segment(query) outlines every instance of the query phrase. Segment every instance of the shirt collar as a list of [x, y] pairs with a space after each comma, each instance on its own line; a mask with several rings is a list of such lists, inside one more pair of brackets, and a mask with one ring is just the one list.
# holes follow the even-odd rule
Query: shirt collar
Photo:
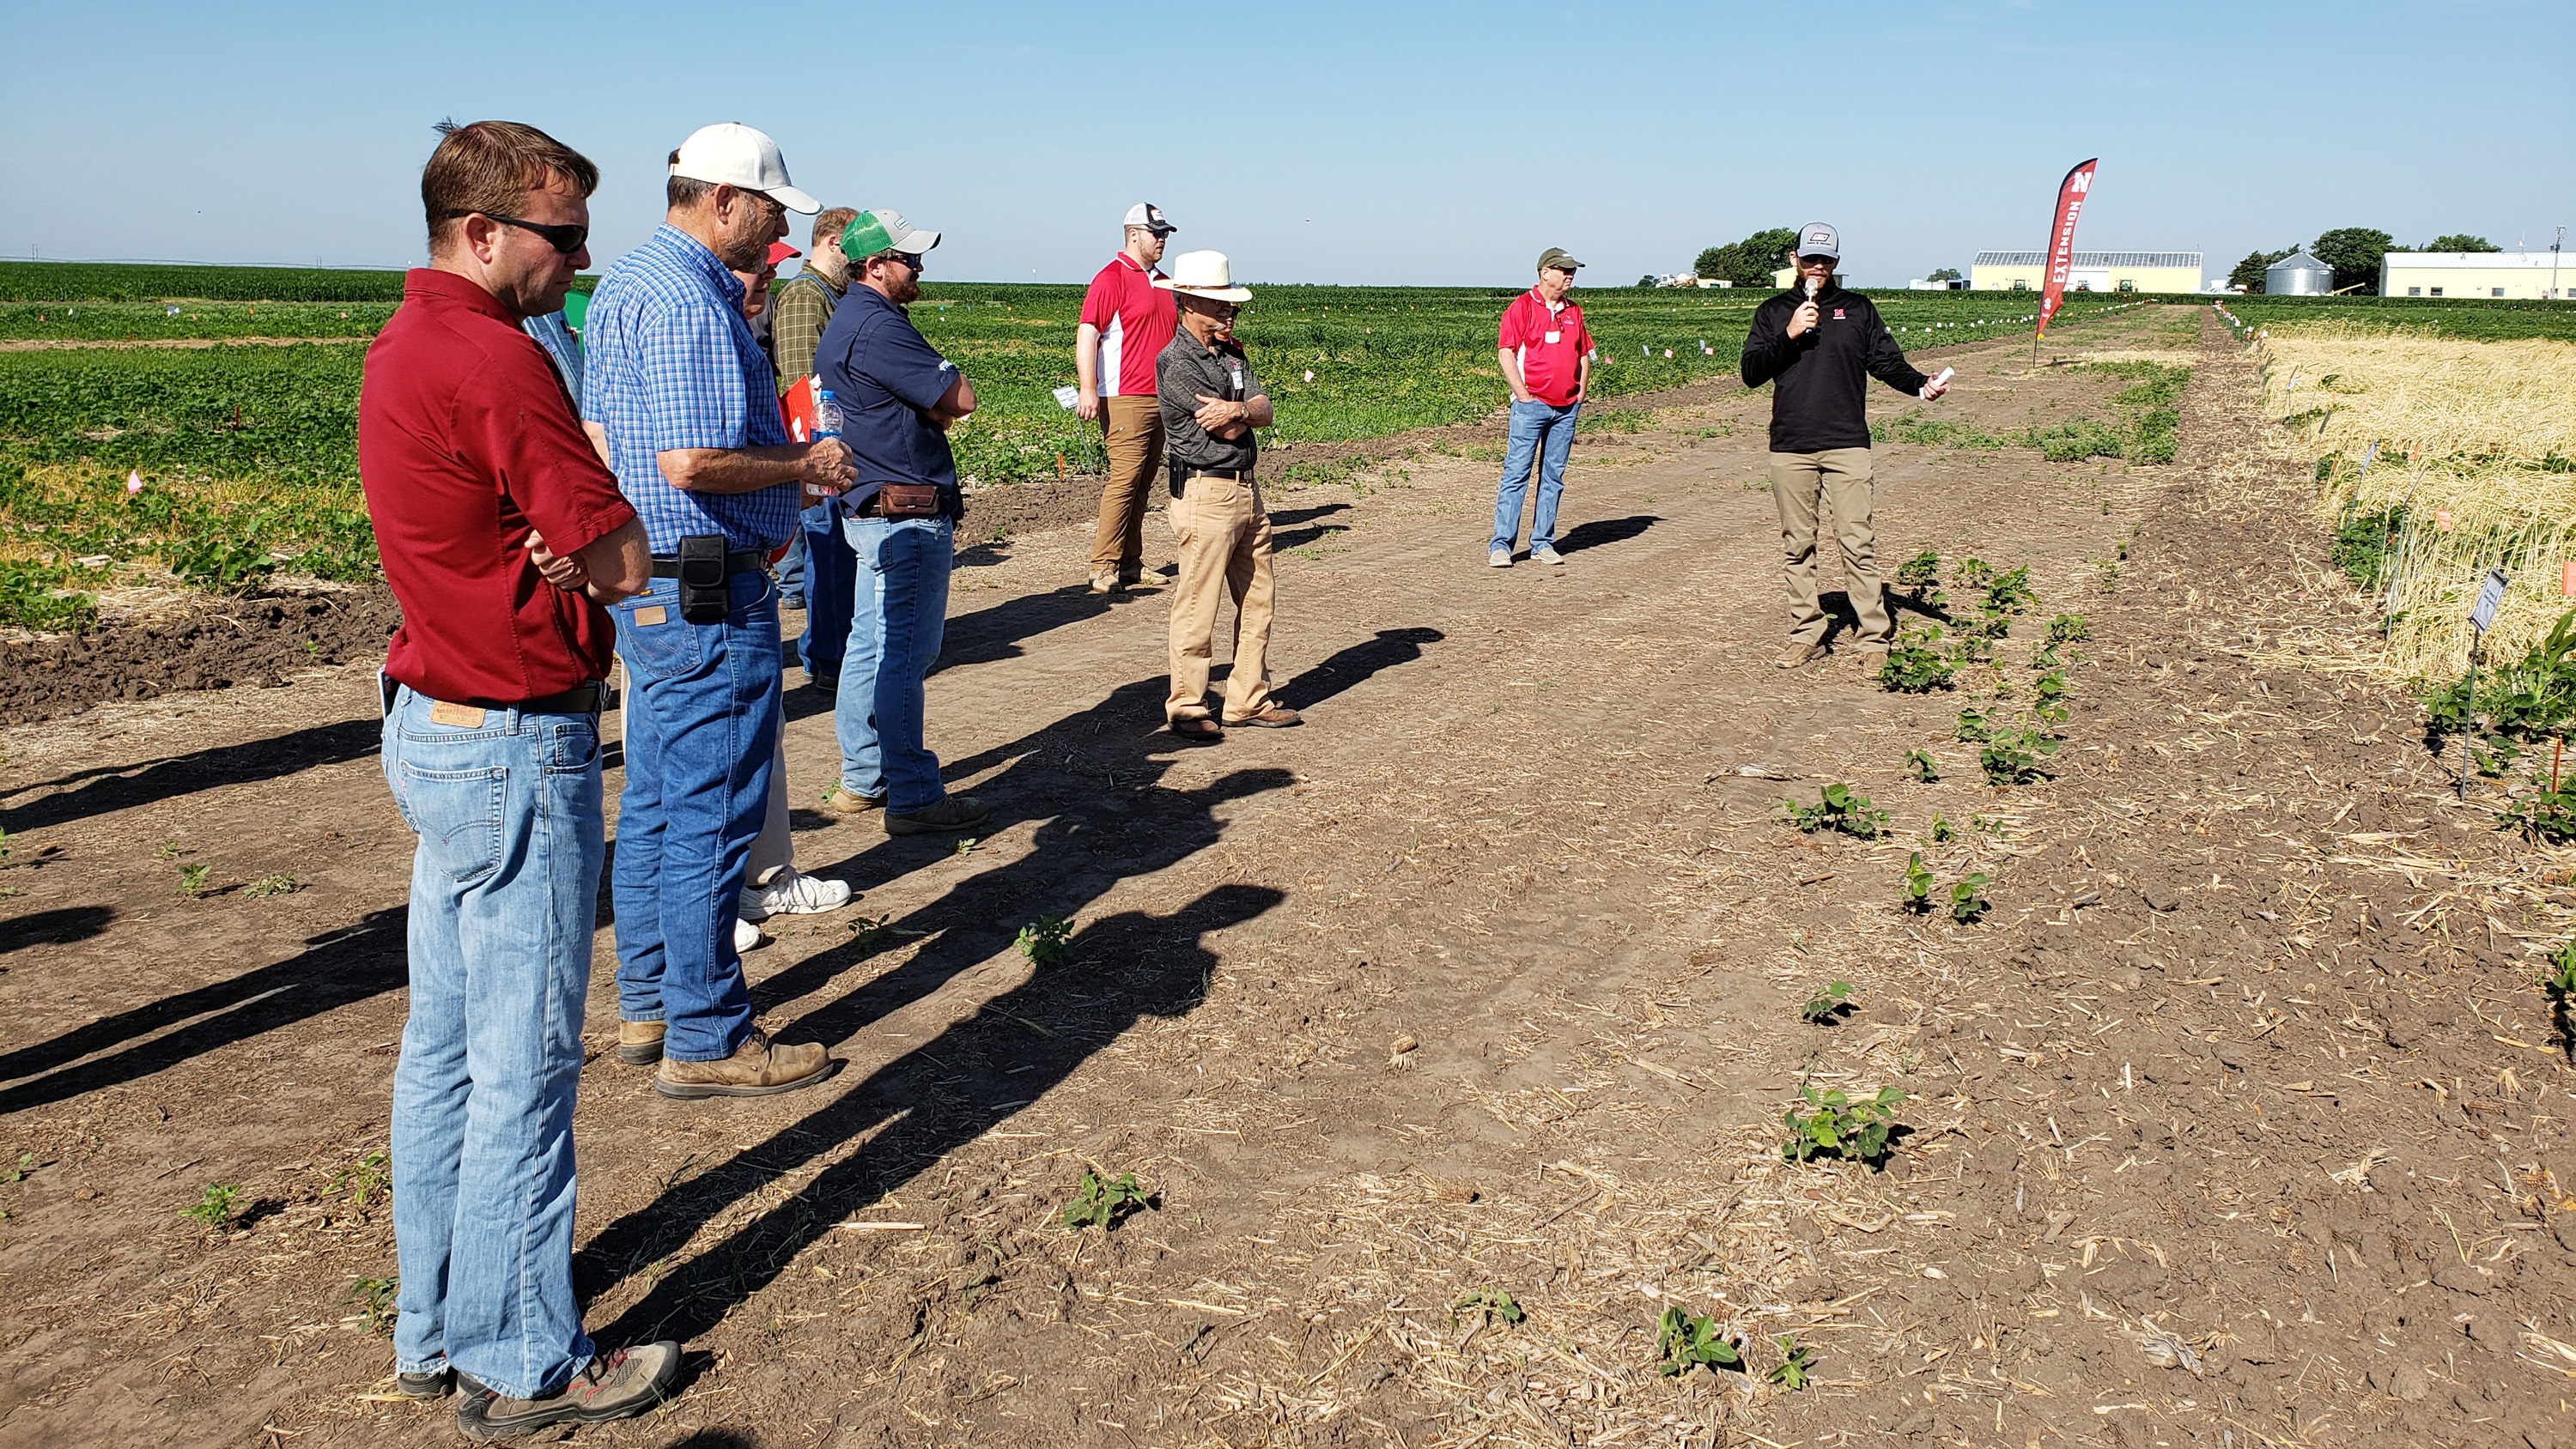
[[1550, 303], [1534, 285], [1527, 295], [1553, 316], [1573, 306], [1569, 298], [1555, 303]]
[[459, 274], [433, 268], [415, 268], [406, 272], [405, 293], [452, 302], [492, 318], [514, 328], [520, 325], [521, 319], [511, 313], [481, 285]]
[[1122, 250], [1114, 255], [1113, 262], [1122, 262], [1150, 279], [1165, 276], [1156, 268], [1150, 268], [1138, 263], [1131, 255]]
[[733, 306], [738, 314], [745, 294], [744, 285], [705, 244], [686, 232], [666, 222], [657, 229], [652, 240], [686, 264], [695, 267]]

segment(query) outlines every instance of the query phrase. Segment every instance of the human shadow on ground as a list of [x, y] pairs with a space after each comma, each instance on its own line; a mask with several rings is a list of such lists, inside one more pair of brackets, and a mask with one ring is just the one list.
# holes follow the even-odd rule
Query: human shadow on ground
[[1382, 670], [1420, 659], [1425, 645], [1443, 640], [1446, 634], [1435, 628], [1420, 626], [1378, 631], [1372, 638], [1343, 649], [1291, 679], [1274, 693], [1287, 707], [1303, 711], [1369, 680]]
[[381, 723], [375, 716], [304, 728], [274, 737], [129, 764], [96, 766], [5, 792], [20, 799], [39, 789], [58, 792], [0, 810], [0, 827], [17, 834], [222, 787], [263, 781], [375, 754], [380, 747]]
[[[407, 905], [378, 909], [357, 923], [309, 938], [306, 950], [283, 961], [98, 1020], [43, 1043], [0, 1055], [0, 1081], [22, 1080], [0, 1092], [0, 1115], [148, 1076], [189, 1059], [398, 988], [407, 982]], [[80, 1060], [104, 1050], [113, 1054], [86, 1063]], [[182, 1022], [189, 1023], [163, 1035], [151, 1035]]]
[[1351, 504], [1337, 502], [1304, 508], [1277, 510], [1269, 513], [1269, 519], [1274, 531], [1284, 527], [1308, 523], [1314, 520], [1350, 510]]
[[93, 937], [102, 933], [115, 915], [114, 909], [104, 904], [46, 910], [0, 922], [0, 955], [37, 944], [64, 944]]
[[1316, 524], [1273, 534], [1272, 545], [1273, 554], [1287, 552], [1351, 530], [1348, 525], [1336, 524]]
[[1554, 545], [1559, 554], [1568, 554], [1633, 539], [1664, 519], [1660, 516], [1640, 514], [1616, 519], [1590, 521], [1575, 527], [1557, 540]]
[[1204, 937], [1255, 919], [1285, 899], [1275, 888], [1230, 883], [1214, 888], [1168, 917], [1130, 910], [1093, 922], [1070, 940], [1065, 956], [933, 1038], [881, 1067], [802, 1120], [606, 1227], [574, 1257], [574, 1281], [585, 1301], [688, 1246], [693, 1235], [754, 1193], [864, 1138], [864, 1142], [787, 1196], [661, 1275], [641, 1298], [593, 1334], [603, 1342], [698, 1338], [763, 1289], [849, 1212], [877, 1199], [1065, 1081], [1089, 1057], [1141, 1021], [1185, 1015], [1201, 1003], [1219, 958]]

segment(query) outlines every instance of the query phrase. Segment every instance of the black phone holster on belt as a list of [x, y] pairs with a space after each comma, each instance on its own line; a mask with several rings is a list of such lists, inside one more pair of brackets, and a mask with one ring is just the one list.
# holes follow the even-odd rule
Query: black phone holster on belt
[[729, 545], [723, 534], [687, 536], [678, 540], [678, 596], [681, 619], [694, 624], [724, 623], [730, 616]]

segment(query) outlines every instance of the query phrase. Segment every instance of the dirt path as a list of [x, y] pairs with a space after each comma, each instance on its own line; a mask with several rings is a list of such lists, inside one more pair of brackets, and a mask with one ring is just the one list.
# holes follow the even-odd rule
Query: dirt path
[[[1159, 733], [1161, 602], [1080, 593], [1085, 532], [1032, 533], [964, 553], [931, 714], [950, 780], [998, 809], [971, 854], [799, 811], [800, 864], [861, 888], [854, 911], [786, 922], [751, 965], [764, 1022], [846, 1060], [827, 1090], [708, 1108], [667, 1102], [605, 1056], [584, 1077], [581, 1278], [601, 1337], [686, 1337], [689, 1392], [651, 1419], [582, 1433], [607, 1445], [1757, 1443], [2439, 1443], [2562, 1442], [2568, 1263], [2545, 1123], [2565, 1080], [2522, 950], [2565, 902], [2568, 861], [2513, 852], [2438, 790], [2404, 704], [2325, 669], [2355, 637], [2291, 489], [2223, 444], [2249, 432], [2224, 355], [2204, 352], [2176, 469], [1883, 445], [1880, 548], [2027, 566], [2041, 606], [2015, 626], [2013, 680], [2038, 618], [2090, 615], [2054, 782], [1990, 789], [1950, 728], [1965, 696], [1886, 694], [1843, 658], [1781, 674], [1775, 518], [1760, 477], [1762, 399], [1717, 396], [1579, 447], [1556, 570], [1484, 566], [1492, 464], [1430, 452], [1271, 501], [1283, 548], [1276, 669], [1309, 726], [1185, 751]], [[0, 1433], [8, 1442], [447, 1443], [446, 1412], [376, 1399], [390, 1358], [351, 1285], [391, 1274], [391, 1234], [371, 1179], [400, 1019], [406, 838], [383, 795], [364, 671], [350, 666], [272, 689], [166, 696], [7, 732], [0, 1107], [31, 1170], [0, 1189], [0, 1270], [13, 1289]], [[1800, 1083], [1909, 1093], [1889, 1170], [1780, 1160], [1780, 1115]], [[1955, 417], [1996, 429], [2093, 410], [2117, 384], [1998, 349], [1961, 351]], [[1658, 1375], [1655, 1320], [1672, 1303], [1723, 1321], [1756, 1374]], [[1771, 804], [1847, 780], [1895, 816], [1878, 843], [1783, 829]], [[1984, 869], [1994, 908], [1972, 927], [1901, 912], [1901, 867], [1917, 848], [1946, 882]], [[1058, 1226], [1085, 1168], [1140, 1176], [1156, 1203], [1106, 1235]], [[800, 792], [830, 778], [825, 704], [792, 691], [789, 751]], [[2104, 324], [2081, 347], [2195, 351], [2188, 312]], [[1065, 960], [1034, 972], [1012, 941], [1052, 915], [1075, 924]], [[1830, 978], [1856, 984], [1848, 1019], [1807, 1027], [1797, 1006]], [[226, 1230], [178, 1217], [213, 1182], [243, 1189]], [[1784, 1334], [1814, 1353], [1805, 1393], [1770, 1384]], [[603, 921], [591, 1039], [615, 1031]], [[1511, 1295], [1517, 1324], [1452, 1307], [1487, 1288]], [[207, 865], [204, 899], [173, 893], [184, 865]]]

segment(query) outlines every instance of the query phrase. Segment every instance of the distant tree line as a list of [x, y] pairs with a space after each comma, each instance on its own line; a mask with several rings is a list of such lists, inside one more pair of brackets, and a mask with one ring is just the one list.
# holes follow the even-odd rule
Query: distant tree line
[[2463, 234], [2442, 235], [2419, 247], [2396, 246], [2391, 233], [2369, 228], [2342, 228], [2324, 232], [2308, 245], [2278, 251], [2249, 253], [2231, 272], [2228, 285], [2256, 294], [2263, 293], [2267, 269], [2303, 249], [2332, 268], [2335, 291], [2377, 282], [2383, 257], [2390, 252], [2491, 253], [2503, 250], [2483, 237]]

